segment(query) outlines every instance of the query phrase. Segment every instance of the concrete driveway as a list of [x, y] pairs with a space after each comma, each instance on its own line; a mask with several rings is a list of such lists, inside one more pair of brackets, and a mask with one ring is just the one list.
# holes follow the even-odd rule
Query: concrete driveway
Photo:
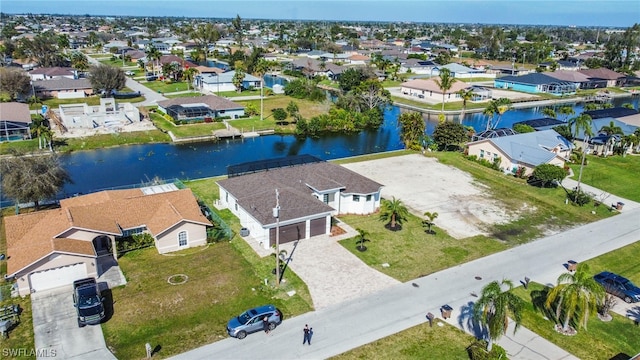
[[78, 327], [75, 309], [73, 305], [72, 287], [68, 286], [42, 292], [31, 294], [35, 344], [35, 348], [41, 350], [43, 354], [55, 355], [56, 359], [87, 359], [98, 360], [107, 359], [112, 360], [117, 358], [107, 350], [101, 326], [86, 326], [82, 328]]
[[346, 230], [345, 234], [332, 237], [327, 235], [318, 236], [308, 240], [303, 240], [296, 243], [287, 243], [279, 247], [287, 251], [292, 260], [288, 265], [306, 284], [310, 293], [316, 310], [339, 304], [346, 301], [362, 297], [399, 284], [400, 282], [370, 267], [338, 243], [340, 240], [356, 236], [357, 232], [346, 224], [340, 223], [340, 227]]

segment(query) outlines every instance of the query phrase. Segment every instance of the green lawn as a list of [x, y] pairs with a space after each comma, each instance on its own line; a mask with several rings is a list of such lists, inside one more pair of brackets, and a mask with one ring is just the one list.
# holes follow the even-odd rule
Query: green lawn
[[[22, 311], [19, 318], [20, 322], [15, 328], [9, 332], [9, 338], [0, 338], [0, 354], [3, 354], [1, 358], [13, 358], [10, 356], [4, 355], [3, 351], [6, 349], [25, 349], [28, 351], [35, 348], [33, 325], [33, 316], [30, 297], [20, 297], [16, 298], [11, 298], [0, 302], [0, 307], [12, 305], [18, 305]], [[23, 359], [24, 358], [35, 359], [35, 356], [20, 356], [19, 358]]]
[[[267, 97], [263, 100], [264, 112], [264, 117], [267, 118], [271, 116], [273, 109], [278, 108], [286, 109], [290, 102], [295, 102], [298, 106], [300, 115], [304, 118], [308, 119], [318, 115], [327, 113], [329, 111], [331, 104], [327, 102], [322, 102], [322, 103], [310, 101], [305, 99], [297, 99], [284, 95], [276, 95]], [[243, 105], [252, 104], [259, 112], [260, 108], [260, 100], [251, 100], [247, 101], [237, 101]]]
[[[59, 153], [63, 153], [82, 150], [87, 150], [100, 149], [110, 147], [127, 145], [153, 143], [166, 142], [172, 141], [168, 135], [159, 130], [151, 130], [147, 131], [125, 132], [110, 134], [103, 134], [77, 138], [69, 138], [65, 139], [55, 138], [53, 142], [54, 150]], [[13, 149], [29, 153], [30, 151], [35, 153], [42, 151], [48, 153], [49, 149], [41, 150], [38, 149], [38, 139], [21, 141], [0, 143], [0, 154], [7, 154]]]
[[[640, 156], [636, 155], [628, 155], [624, 157], [616, 155], [604, 158], [599, 156], [587, 155], [587, 165], [583, 167], [582, 181], [587, 184], [616, 195], [635, 201], [640, 202], [640, 186], [637, 186], [638, 183], [637, 176], [640, 172]], [[578, 164], [569, 164], [575, 175], [573, 178], [577, 181], [580, 165]]]
[[[370, 266], [400, 281], [405, 282], [425, 275], [506, 249], [506, 245], [498, 241], [481, 236], [464, 239], [455, 239], [451, 237], [443, 230], [434, 227], [435, 235], [427, 234], [422, 227], [422, 219], [411, 215], [408, 221], [402, 224], [402, 230], [393, 232], [385, 228], [384, 223], [379, 221], [377, 213], [369, 216], [347, 215], [339, 216], [340, 219], [354, 228], [361, 228], [370, 233], [367, 238], [371, 241], [366, 243], [367, 251], [361, 252], [356, 249], [355, 239], [346, 239], [340, 242], [344, 247]], [[382, 267], [383, 263], [388, 263], [390, 267]]]
[[422, 324], [349, 351], [331, 358], [335, 360], [376, 359], [435, 359], [448, 360], [469, 359], [466, 348], [475, 341], [474, 337], [446, 323], [442, 326], [436, 326], [439, 320], [435, 320], [433, 328], [426, 323]]
[[221, 122], [202, 123], [186, 124], [176, 125], [159, 114], [151, 113], [150, 117], [156, 127], [166, 132], [171, 131], [176, 137], [181, 138], [212, 135], [214, 130], [224, 129], [225, 125]]
[[157, 81], [143, 82], [141, 83], [150, 89], [159, 93], [169, 93], [183, 91], [187, 91], [193, 87], [188, 86], [188, 82], [167, 82], [159, 80], [155, 80]]
[[95, 135], [84, 138], [54, 139], [54, 148], [59, 152], [68, 152], [82, 150], [88, 150], [99, 149], [118, 146], [137, 144], [170, 142], [168, 135], [158, 130], [148, 130], [150, 131], [127, 132], [108, 134]]
[[165, 94], [164, 96], [171, 99], [174, 98], [196, 97], [203, 96], [203, 94], [194, 91], [190, 91], [190, 92], [179, 93], [175, 94]]

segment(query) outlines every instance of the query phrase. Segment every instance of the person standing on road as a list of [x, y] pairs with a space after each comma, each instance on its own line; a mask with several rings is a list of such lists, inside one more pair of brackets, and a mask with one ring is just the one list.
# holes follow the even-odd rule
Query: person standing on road
[[263, 327], [265, 334], [267, 334], [268, 335], [270, 331], [269, 328], [269, 323], [268, 318], [269, 317], [265, 316], [262, 321], [263, 323]]
[[303, 343], [303, 346], [306, 342], [307, 343], [310, 345], [310, 330], [307, 324], [305, 324], [305, 326], [303, 330], [304, 334]]

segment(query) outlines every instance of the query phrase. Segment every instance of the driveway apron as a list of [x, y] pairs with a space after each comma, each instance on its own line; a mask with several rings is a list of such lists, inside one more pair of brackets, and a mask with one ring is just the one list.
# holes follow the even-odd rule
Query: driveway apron
[[86, 326], [82, 328], [78, 327], [76, 313], [73, 305], [72, 286], [67, 286], [43, 292], [38, 292], [31, 295], [32, 304], [35, 347], [44, 354], [56, 354], [55, 359], [90, 359], [94, 360], [109, 359], [117, 359], [107, 350], [101, 326]]

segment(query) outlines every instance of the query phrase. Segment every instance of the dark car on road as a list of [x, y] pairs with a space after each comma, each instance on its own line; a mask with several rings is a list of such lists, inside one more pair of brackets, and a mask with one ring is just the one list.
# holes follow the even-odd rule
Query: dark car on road
[[628, 303], [636, 302], [640, 301], [640, 289], [628, 279], [620, 275], [606, 271], [595, 275], [594, 279], [603, 286], [606, 292], [616, 296]]
[[232, 319], [228, 322], [227, 329], [229, 336], [238, 338], [239, 339], [244, 339], [246, 335], [255, 332], [264, 330], [263, 319], [266, 315], [268, 319], [268, 327], [270, 331], [274, 329], [282, 322], [282, 312], [273, 305], [266, 305], [247, 310], [240, 315]]

